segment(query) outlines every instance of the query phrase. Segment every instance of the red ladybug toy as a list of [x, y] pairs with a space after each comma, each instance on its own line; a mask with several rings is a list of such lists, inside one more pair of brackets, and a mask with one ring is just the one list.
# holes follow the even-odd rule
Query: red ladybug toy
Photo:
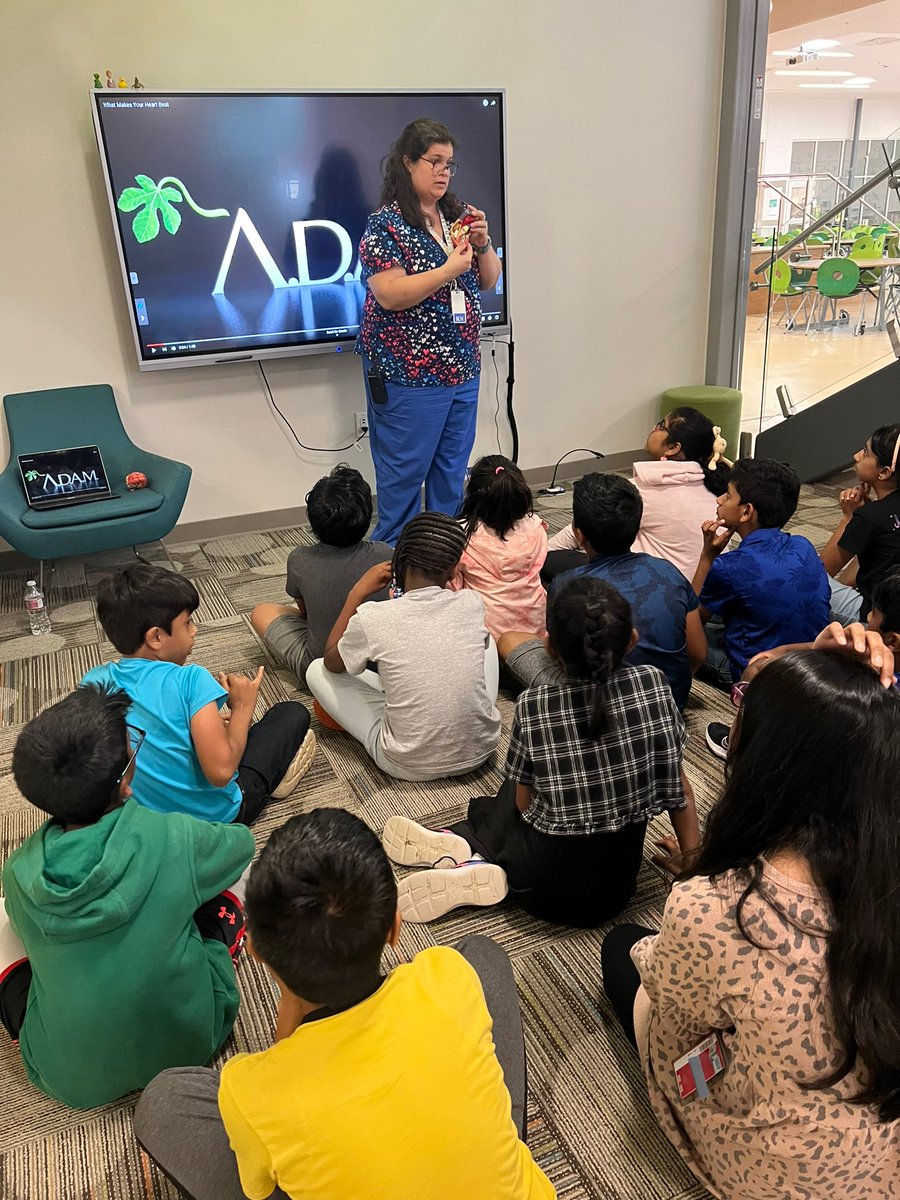
[[142, 472], [136, 471], [128, 474], [125, 478], [126, 487], [130, 490], [139, 490], [148, 486], [148, 481], [147, 476]]

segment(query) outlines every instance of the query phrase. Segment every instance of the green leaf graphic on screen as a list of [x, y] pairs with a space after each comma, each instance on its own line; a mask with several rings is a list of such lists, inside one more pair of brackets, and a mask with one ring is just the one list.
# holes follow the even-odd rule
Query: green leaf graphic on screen
[[25, 473], [25, 477], [26, 481], [31, 482], [36, 480], [40, 477], [40, 473], [34, 470], [30, 470]]
[[160, 233], [160, 220], [168, 233], [174, 235], [181, 225], [182, 217], [180, 211], [173, 206], [185, 200], [197, 215], [209, 218], [226, 217], [230, 215], [228, 210], [222, 208], [209, 210], [198, 206], [181, 180], [174, 177], [165, 177], [156, 183], [146, 175], [138, 174], [134, 177], [138, 186], [124, 189], [117, 202], [118, 210], [125, 212], [137, 210], [132, 222], [132, 229], [137, 241], [143, 243], [154, 239]]

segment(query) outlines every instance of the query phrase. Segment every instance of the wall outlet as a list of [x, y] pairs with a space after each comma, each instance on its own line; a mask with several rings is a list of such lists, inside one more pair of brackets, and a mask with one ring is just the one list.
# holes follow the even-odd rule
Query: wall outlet
[[355, 437], [360, 438], [367, 435], [369, 427], [367, 411], [359, 411], [354, 414], [355, 430]]

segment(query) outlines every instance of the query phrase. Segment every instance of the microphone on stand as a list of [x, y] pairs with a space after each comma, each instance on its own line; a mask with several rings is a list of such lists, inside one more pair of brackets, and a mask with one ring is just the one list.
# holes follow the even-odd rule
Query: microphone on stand
[[555, 465], [550, 485], [539, 489], [539, 495], [555, 495], [564, 494], [566, 490], [565, 485], [556, 485], [556, 480], [558, 469], [563, 460], [573, 453], [582, 452], [590, 454], [599, 459], [605, 458], [604, 454], [594, 449], [582, 447], [578, 447], [570, 450], [563, 454]]

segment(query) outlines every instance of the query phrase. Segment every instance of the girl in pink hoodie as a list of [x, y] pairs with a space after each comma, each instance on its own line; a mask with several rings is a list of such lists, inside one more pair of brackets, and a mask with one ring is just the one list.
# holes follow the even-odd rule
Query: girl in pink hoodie
[[[631, 551], [646, 553], [671, 562], [690, 582], [696, 569], [703, 543], [702, 523], [716, 517], [716, 497], [726, 491], [729, 468], [716, 452], [714, 428], [710, 420], [693, 407], [680, 407], [655, 424], [646, 441], [645, 449], [652, 461], [634, 463], [632, 480], [643, 499], [643, 515], [640, 529]], [[579, 547], [570, 524], [550, 539], [549, 551], [578, 551]], [[557, 558], [552, 552], [544, 572], [544, 581], [579, 564], [570, 554]]]
[[486, 627], [495, 638], [512, 630], [527, 631], [540, 638], [546, 633], [546, 595], [539, 577], [547, 551], [547, 536], [545, 523], [534, 514], [532, 493], [520, 469], [510, 460], [501, 455], [489, 455], [481, 458], [471, 470], [460, 516], [466, 525], [469, 539], [455, 577], [448, 586], [454, 590], [470, 589], [478, 591], [484, 600]]

